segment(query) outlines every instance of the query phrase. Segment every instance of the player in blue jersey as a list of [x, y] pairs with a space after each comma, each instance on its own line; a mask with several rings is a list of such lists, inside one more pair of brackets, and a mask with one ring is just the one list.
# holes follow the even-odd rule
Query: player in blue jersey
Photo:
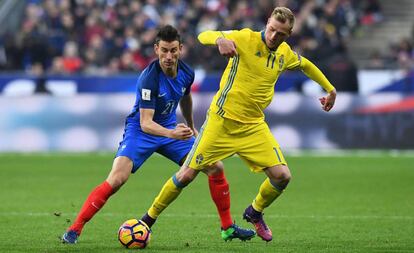
[[[192, 100], [190, 92], [190, 88], [194, 80], [194, 71], [179, 58], [182, 47], [180, 36], [175, 28], [171, 26], [165, 26], [159, 30], [154, 47], [158, 59], [151, 63], [140, 75], [137, 82], [137, 92], [136, 101], [131, 114], [127, 117], [123, 139], [120, 143], [112, 168], [107, 179], [93, 190], [84, 203], [75, 221], [62, 236], [62, 242], [67, 243], [76, 243], [84, 226], [104, 205], [110, 196], [118, 190], [127, 180], [130, 174], [136, 172], [145, 161], [155, 152], [164, 156], [178, 164], [182, 165], [194, 142], [194, 136], [197, 132], [194, 127], [192, 113]], [[211, 172], [208, 173], [211, 196], [217, 207], [222, 223], [223, 230], [228, 234], [227, 239], [237, 238], [244, 240], [252, 238], [255, 234], [254, 230], [243, 229], [232, 223], [230, 212], [230, 200], [228, 184], [223, 172], [223, 165], [220, 161], [211, 166]], [[151, 208], [155, 210], [164, 208], [177, 197], [184, 185], [177, 188], [163, 199], [157, 198]], [[157, 214], [149, 212], [142, 218], [150, 228], [155, 222]], [[177, 124], [176, 117], [176, 110], [179, 103], [187, 125], [181, 123]]]

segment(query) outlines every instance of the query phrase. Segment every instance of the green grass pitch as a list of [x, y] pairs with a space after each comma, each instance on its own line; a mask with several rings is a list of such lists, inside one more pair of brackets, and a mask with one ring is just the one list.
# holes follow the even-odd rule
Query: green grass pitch
[[[414, 252], [414, 156], [393, 156], [386, 152], [373, 156], [316, 156], [304, 155], [287, 157], [293, 178], [285, 193], [270, 207], [265, 210], [265, 219], [273, 230], [274, 238], [272, 242], [266, 243], [257, 237], [247, 242], [234, 241], [225, 243], [219, 235], [219, 222], [214, 205], [210, 198], [206, 176], [200, 175], [161, 216], [153, 228], [152, 240], [145, 252]], [[177, 170], [177, 166], [160, 156], [155, 156], [148, 160], [136, 174], [131, 176], [126, 185], [108, 201], [106, 205], [84, 229], [77, 245], [62, 245], [59, 239], [80, 208], [90, 190], [105, 179], [112, 163], [113, 154], [32, 154], [28, 155], [4, 154], [0, 156], [0, 252], [130, 252], [117, 241], [117, 228], [128, 218], [139, 218], [147, 209], [165, 181]], [[252, 227], [241, 219], [242, 211], [253, 199], [265, 175], [251, 173], [238, 157], [225, 160], [226, 173], [230, 183], [233, 219], [242, 227]]]

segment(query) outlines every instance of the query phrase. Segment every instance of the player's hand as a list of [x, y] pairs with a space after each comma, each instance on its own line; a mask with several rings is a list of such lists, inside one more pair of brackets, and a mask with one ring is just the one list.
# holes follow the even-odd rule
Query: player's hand
[[221, 55], [227, 57], [232, 57], [236, 55], [237, 55], [236, 45], [234, 41], [223, 38], [218, 38], [216, 41], [216, 43], [218, 47], [218, 49]]
[[322, 109], [327, 112], [329, 112], [333, 107], [335, 103], [336, 97], [336, 91], [335, 89], [329, 93], [328, 94], [326, 97], [319, 98], [319, 100], [322, 106]]
[[177, 124], [176, 128], [172, 130], [171, 134], [171, 138], [183, 140], [187, 140], [191, 138], [192, 137], [194, 133], [193, 132], [189, 127], [182, 123], [178, 123], [180, 124]]
[[193, 132], [194, 137], [197, 137], [198, 135], [199, 134], [197, 129], [193, 128], [191, 128]]

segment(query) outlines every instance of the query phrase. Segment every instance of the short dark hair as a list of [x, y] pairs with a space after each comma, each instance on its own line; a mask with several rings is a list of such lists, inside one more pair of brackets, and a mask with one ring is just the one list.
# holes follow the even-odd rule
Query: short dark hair
[[158, 31], [155, 42], [157, 45], [162, 40], [168, 42], [178, 41], [180, 44], [182, 43], [180, 34], [178, 33], [177, 29], [170, 25], [167, 25], [163, 27]]

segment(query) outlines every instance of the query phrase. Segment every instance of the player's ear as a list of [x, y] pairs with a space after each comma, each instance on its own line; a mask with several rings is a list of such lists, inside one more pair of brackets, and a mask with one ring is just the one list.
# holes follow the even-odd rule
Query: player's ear
[[154, 45], [154, 51], [156, 55], [160, 55], [158, 54], [159, 48], [159, 46], [156, 42]]

